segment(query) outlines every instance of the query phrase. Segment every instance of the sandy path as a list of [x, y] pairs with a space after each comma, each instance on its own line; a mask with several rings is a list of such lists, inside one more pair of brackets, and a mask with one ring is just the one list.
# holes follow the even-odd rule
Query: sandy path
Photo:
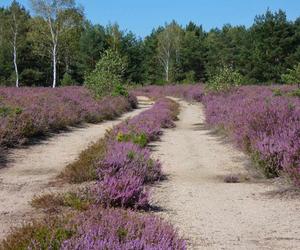
[[4, 168], [0, 169], [0, 240], [5, 237], [12, 226], [18, 226], [28, 219], [32, 217], [33, 210], [29, 203], [33, 196], [41, 192], [49, 190], [49, 183], [56, 177], [67, 164], [75, 160], [81, 151], [86, 148], [92, 143], [103, 137], [107, 129], [132, 116], [135, 116], [150, 106], [146, 99], [139, 99], [141, 108], [125, 114], [117, 120], [104, 122], [99, 124], [88, 124], [82, 128], [72, 128], [70, 132], [57, 134], [47, 140], [40, 142], [39, 144], [21, 149], [15, 149], [11, 150], [8, 159], [8, 165]]
[[300, 201], [299, 196], [288, 196], [289, 192], [282, 194], [277, 193], [278, 188], [275, 184], [262, 180], [258, 182], [255, 178], [241, 183], [224, 183], [224, 175], [235, 173], [244, 176], [250, 175], [246, 170], [247, 158], [241, 153], [212, 133], [203, 126], [204, 118], [202, 107], [198, 105], [190, 105], [185, 102], [181, 101], [181, 113], [175, 129], [171, 130], [166, 130], [161, 142], [158, 142], [154, 155], [164, 163], [164, 170], [169, 176], [169, 180], [163, 182], [153, 189], [153, 203], [163, 209], [159, 214], [175, 224], [189, 241], [189, 249], [300, 249]]

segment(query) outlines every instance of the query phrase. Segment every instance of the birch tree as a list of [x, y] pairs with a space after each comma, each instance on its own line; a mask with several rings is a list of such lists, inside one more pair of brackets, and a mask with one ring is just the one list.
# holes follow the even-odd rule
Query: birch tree
[[43, 20], [47, 23], [48, 29], [50, 34], [49, 39], [51, 45], [51, 49], [50, 51], [52, 59], [53, 79], [52, 87], [55, 88], [57, 84], [57, 71], [59, 44], [62, 33], [66, 31], [72, 24], [72, 15], [69, 15], [68, 10], [75, 9], [75, 0], [31, 0], [32, 8], [36, 13], [38, 15], [43, 18]]
[[170, 72], [172, 61], [177, 62], [179, 61], [179, 54], [181, 37], [181, 33], [182, 31], [178, 24], [174, 22], [170, 23], [172, 24], [166, 25], [166, 26], [164, 30], [158, 35], [158, 49], [157, 47], [158, 57], [159, 61], [162, 66], [164, 70], [165, 77], [165, 81], [168, 82], [170, 81]]
[[109, 24], [106, 29], [107, 37], [107, 41], [111, 49], [115, 51], [120, 51], [121, 47], [122, 39], [124, 35], [124, 32], [120, 30], [120, 28], [118, 24], [116, 23], [112, 24]]
[[17, 1], [13, 1], [7, 11], [7, 26], [6, 24], [7, 32], [7, 37], [9, 41], [11, 48], [12, 48], [13, 60], [15, 75], [15, 86], [19, 88], [19, 79], [18, 58], [18, 49], [20, 45], [21, 41], [20, 36], [24, 31], [26, 29], [27, 19], [29, 15], [20, 5]]

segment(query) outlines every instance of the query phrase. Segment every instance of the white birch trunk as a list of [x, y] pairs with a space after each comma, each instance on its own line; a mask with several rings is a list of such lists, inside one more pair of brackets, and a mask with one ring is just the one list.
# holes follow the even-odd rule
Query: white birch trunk
[[13, 12], [13, 22], [12, 26], [13, 38], [12, 46], [13, 44], [13, 61], [15, 70], [16, 78], [16, 84], [15, 82], [16, 87], [19, 87], [19, 77], [17, 61], [17, 44], [18, 26], [16, 16], [15, 12], [14, 14]]
[[51, 18], [49, 16], [48, 21], [48, 22], [51, 34], [52, 42], [52, 52], [53, 70], [53, 82], [52, 87], [54, 88], [56, 87], [57, 79], [57, 46], [58, 36], [57, 31], [55, 32]]
[[17, 58], [17, 32], [14, 33], [13, 46], [13, 58], [15, 71], [16, 77], [16, 87], [19, 87], [19, 75], [18, 71]]
[[55, 88], [56, 86], [57, 69], [57, 45], [55, 42], [53, 45], [53, 53], [52, 51], [53, 57], [53, 82], [52, 87]]
[[165, 70], [166, 78], [166, 82], [169, 82], [169, 60], [167, 60]]

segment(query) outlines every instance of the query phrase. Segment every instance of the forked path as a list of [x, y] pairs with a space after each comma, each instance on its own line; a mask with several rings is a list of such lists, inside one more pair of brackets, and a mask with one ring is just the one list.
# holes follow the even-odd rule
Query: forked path
[[[248, 163], [245, 155], [237, 150], [204, 127], [205, 120], [202, 106], [198, 104], [189, 104], [180, 100], [181, 112], [175, 129], [165, 131], [161, 141], [156, 144], [154, 155], [163, 162], [164, 170], [169, 179], [163, 182], [152, 191], [154, 197], [153, 203], [162, 209], [159, 214], [177, 226], [181, 232], [188, 241], [190, 249], [300, 249], [300, 199], [295, 192], [293, 197], [289, 192], [277, 193], [278, 186], [263, 180], [259, 181], [248, 173], [245, 167]], [[241, 183], [224, 183], [224, 177], [229, 174], [239, 174], [242, 181]]]
[[106, 130], [128, 118], [136, 115], [148, 108], [150, 104], [145, 98], [140, 98], [141, 108], [125, 114], [116, 120], [103, 122], [99, 124], [88, 124], [81, 128], [72, 128], [70, 132], [57, 134], [50, 138], [36, 145], [27, 147], [23, 149], [12, 149], [8, 157], [8, 164], [2, 169], [0, 165], [0, 240], [4, 238], [9, 231], [11, 227], [16, 227], [27, 221], [34, 213], [32, 208], [29, 203], [32, 200], [33, 196], [50, 189], [49, 184], [63, 169], [67, 164], [73, 162], [80, 153], [92, 143], [104, 136]]

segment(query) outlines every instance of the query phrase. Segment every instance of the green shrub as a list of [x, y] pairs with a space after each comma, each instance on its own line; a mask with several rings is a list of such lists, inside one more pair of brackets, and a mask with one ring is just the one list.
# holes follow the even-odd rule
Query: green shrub
[[4, 117], [9, 116], [18, 115], [22, 113], [24, 111], [19, 107], [17, 107], [13, 108], [15, 107], [5, 106], [1, 106], [0, 109], [0, 117]]
[[115, 87], [115, 88], [112, 94], [114, 96], [123, 96], [128, 97], [129, 94], [125, 86], [121, 85], [122, 84], [117, 84]]
[[281, 77], [281, 78], [284, 83], [291, 84], [298, 84], [299, 87], [300, 81], [300, 63], [296, 64], [293, 69], [288, 69], [286, 74], [282, 74]]
[[208, 82], [207, 85], [207, 89], [210, 91], [219, 92], [224, 91], [228, 91], [235, 87], [242, 85], [245, 81], [244, 77], [238, 72], [234, 70], [230, 67], [225, 66], [218, 69], [216, 74], [210, 77]]
[[300, 98], [300, 88], [298, 89], [297, 89], [293, 91], [288, 93], [289, 96], [298, 97]]
[[75, 81], [73, 80], [71, 75], [66, 72], [63, 76], [63, 79], [61, 81], [61, 86], [70, 86], [74, 85]]
[[124, 134], [120, 132], [119, 132], [116, 139], [120, 142], [132, 142], [142, 147], [144, 147], [146, 146], [148, 142], [148, 138], [147, 137], [144, 133], [140, 134], [133, 134], [135, 133], [128, 134]]
[[282, 96], [283, 94], [281, 89], [277, 88], [273, 89], [272, 88], [273, 95], [276, 96]]
[[117, 85], [120, 85], [123, 79], [123, 76], [127, 66], [126, 60], [122, 57], [121, 57], [119, 53], [110, 49], [111, 50], [107, 50], [97, 64], [95, 69], [90, 73], [86, 77], [85, 85], [89, 88], [94, 92], [95, 96], [99, 97], [112, 94], [117, 87]]
[[196, 75], [195, 71], [187, 71], [189, 72], [185, 73], [185, 77], [183, 81], [183, 83], [190, 84], [195, 83], [196, 81]]
[[86, 198], [83, 195], [82, 197], [76, 193], [71, 192], [67, 192], [69, 193], [64, 194], [63, 198], [64, 204], [64, 206], [70, 207], [77, 210], [82, 211], [87, 210], [88, 206], [89, 208], [90, 201]]

